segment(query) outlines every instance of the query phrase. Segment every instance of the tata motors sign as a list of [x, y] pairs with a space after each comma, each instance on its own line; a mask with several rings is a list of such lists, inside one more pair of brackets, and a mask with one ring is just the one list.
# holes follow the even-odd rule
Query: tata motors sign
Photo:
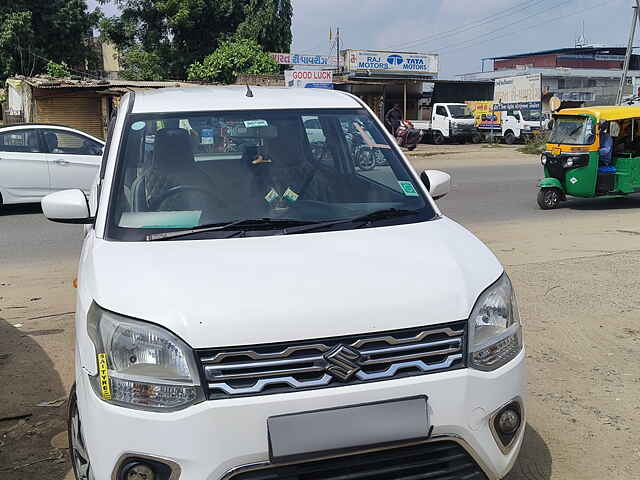
[[438, 54], [432, 54], [359, 50], [347, 50], [345, 57], [346, 67], [348, 71], [355, 72], [361, 72], [366, 71], [370, 72], [399, 73], [425, 75], [437, 75], [438, 69]]
[[311, 70], [288, 70], [284, 72], [285, 74], [285, 85], [289, 88], [316, 88], [333, 89], [333, 74], [331, 71]]

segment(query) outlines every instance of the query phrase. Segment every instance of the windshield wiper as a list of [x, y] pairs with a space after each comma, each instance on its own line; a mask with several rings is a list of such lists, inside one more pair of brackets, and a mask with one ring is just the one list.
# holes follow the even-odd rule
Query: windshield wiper
[[158, 233], [150, 234], [145, 237], [146, 241], [164, 240], [182, 237], [207, 232], [231, 230], [249, 230], [253, 227], [270, 227], [274, 229], [282, 229], [293, 226], [309, 226], [316, 222], [312, 222], [289, 219], [260, 218], [258, 219], [244, 219], [222, 224], [218, 223], [201, 225], [194, 228], [182, 230]]
[[362, 223], [359, 227], [371, 224], [374, 221], [397, 217], [401, 217], [413, 215], [416, 215], [420, 212], [413, 210], [389, 208], [370, 212], [370, 213], [358, 216], [352, 218], [336, 220], [324, 222], [318, 222], [308, 225], [296, 226], [284, 229], [283, 234], [289, 234], [302, 233], [324, 228], [328, 228], [339, 225], [349, 223]]

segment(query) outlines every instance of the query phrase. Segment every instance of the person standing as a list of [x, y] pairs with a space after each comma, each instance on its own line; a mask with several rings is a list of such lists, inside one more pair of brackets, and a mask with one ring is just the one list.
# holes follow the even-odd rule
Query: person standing
[[394, 137], [403, 117], [402, 113], [398, 104], [394, 104], [392, 108], [386, 113], [385, 117], [385, 121], [392, 134]]
[[604, 121], [600, 123], [600, 146], [599, 151], [600, 163], [601, 163], [607, 166], [611, 165], [612, 161], [613, 153], [613, 139], [610, 134], [609, 129], [610, 127], [608, 122]]

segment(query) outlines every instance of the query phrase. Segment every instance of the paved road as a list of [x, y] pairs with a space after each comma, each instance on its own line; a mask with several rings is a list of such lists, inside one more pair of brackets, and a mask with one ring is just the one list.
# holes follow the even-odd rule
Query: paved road
[[57, 224], [47, 220], [43, 215], [39, 205], [16, 205], [1, 207], [0, 212], [0, 264], [19, 265], [52, 261], [58, 262], [72, 260], [78, 258], [81, 246], [82, 236], [82, 226]]

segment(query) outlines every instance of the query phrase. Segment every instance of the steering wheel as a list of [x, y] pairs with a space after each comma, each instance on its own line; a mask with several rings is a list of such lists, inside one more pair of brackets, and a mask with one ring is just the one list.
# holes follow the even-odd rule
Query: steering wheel
[[203, 187], [192, 185], [178, 185], [170, 188], [153, 199], [150, 203], [149, 207], [153, 210], [163, 211], [161, 208], [165, 202], [174, 197], [182, 194], [185, 192], [196, 192], [203, 194], [211, 200], [216, 206], [220, 207], [224, 206], [222, 200], [216, 195], [208, 189]]

